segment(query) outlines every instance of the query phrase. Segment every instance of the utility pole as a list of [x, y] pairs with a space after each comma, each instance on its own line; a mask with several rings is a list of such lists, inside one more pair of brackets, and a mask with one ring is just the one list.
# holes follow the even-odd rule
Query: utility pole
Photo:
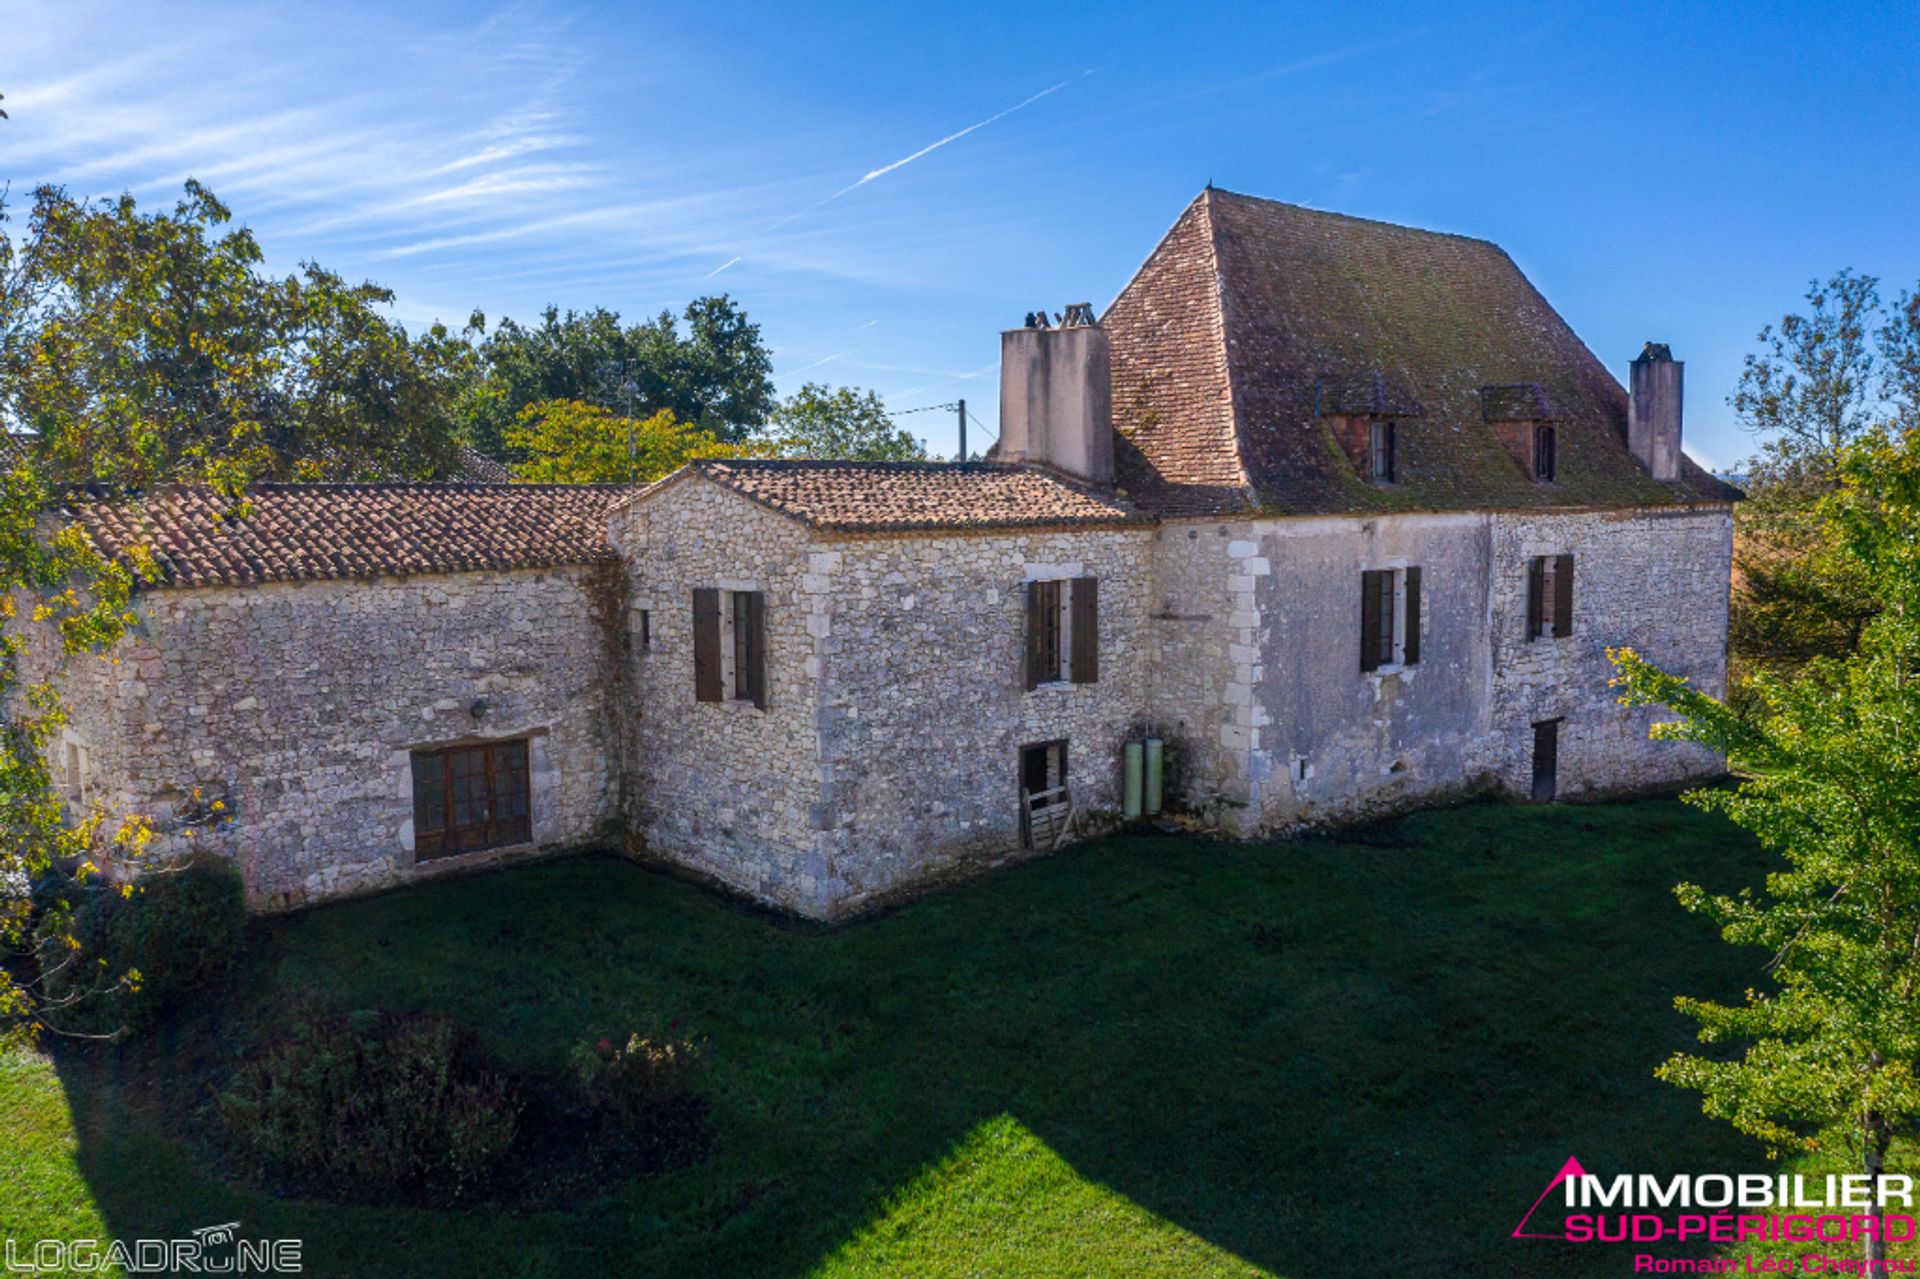
[[957, 401], [958, 419], [958, 434], [959, 450], [957, 460], [964, 465], [969, 459], [967, 448], [967, 429], [966, 402], [963, 398]]
[[623, 380], [620, 389], [625, 398], [628, 464], [628, 482], [631, 486], [635, 481], [637, 465], [637, 447], [633, 419], [633, 398], [637, 391], [637, 385], [630, 371], [623, 371]]
[[628, 484], [634, 483], [637, 466], [637, 443], [634, 430], [633, 413], [634, 401], [638, 388], [633, 372], [633, 360], [623, 359], [617, 363], [603, 366], [601, 373], [604, 398], [606, 384], [617, 375], [619, 382], [613, 393], [624, 400], [625, 422], [627, 436]]

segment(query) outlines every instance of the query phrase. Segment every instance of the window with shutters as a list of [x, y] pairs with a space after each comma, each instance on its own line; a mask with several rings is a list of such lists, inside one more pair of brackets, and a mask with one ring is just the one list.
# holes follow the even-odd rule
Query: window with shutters
[[1571, 554], [1534, 556], [1530, 562], [1528, 590], [1528, 640], [1567, 637], [1573, 632], [1573, 594], [1574, 560]]
[[1394, 421], [1373, 421], [1370, 427], [1370, 459], [1369, 474], [1375, 481], [1391, 483], [1396, 479], [1396, 460], [1397, 430]]
[[745, 702], [765, 710], [768, 695], [765, 599], [764, 592], [697, 587], [693, 592], [695, 698], [701, 702]]
[[1368, 672], [1414, 665], [1420, 660], [1421, 570], [1416, 565], [1404, 568], [1368, 570], [1361, 573], [1361, 669]]
[[412, 759], [415, 856], [420, 861], [531, 842], [530, 776], [527, 740], [518, 739], [413, 752]]
[[1025, 682], [1029, 691], [1044, 684], [1063, 683], [1084, 684], [1098, 682], [1098, 578], [1033, 580], [1026, 583], [1026, 645]]
[[1557, 440], [1555, 426], [1540, 423], [1534, 427], [1533, 460], [1534, 479], [1541, 482], [1553, 482], [1557, 477]]

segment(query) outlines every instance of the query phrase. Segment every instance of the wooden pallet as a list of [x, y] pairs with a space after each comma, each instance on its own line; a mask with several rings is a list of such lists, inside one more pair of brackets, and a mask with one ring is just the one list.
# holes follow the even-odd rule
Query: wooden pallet
[[1036, 849], [1058, 849], [1072, 829], [1076, 818], [1076, 813], [1069, 788], [1064, 785], [1035, 793], [1022, 788], [1023, 819], [1029, 847]]

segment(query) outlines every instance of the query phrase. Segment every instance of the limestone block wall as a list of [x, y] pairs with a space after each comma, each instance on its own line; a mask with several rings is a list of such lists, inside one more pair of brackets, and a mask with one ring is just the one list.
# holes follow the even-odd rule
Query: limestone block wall
[[[606, 692], [612, 667], [606, 622], [612, 569], [578, 567], [362, 581], [274, 583], [236, 589], [160, 590], [140, 597], [141, 627], [114, 650], [115, 665], [75, 676], [76, 731], [92, 745], [88, 795], [114, 814], [147, 814], [157, 824], [157, 856], [207, 848], [237, 861], [255, 908], [279, 909], [384, 887], [423, 875], [595, 839], [612, 810], [614, 770]], [[469, 741], [528, 736], [534, 839], [529, 845], [415, 864], [410, 751]], [[192, 822], [196, 789], [206, 803], [222, 800], [230, 817], [205, 825]]]
[[[1494, 678], [1490, 732], [1478, 763], [1515, 793], [1526, 794], [1531, 778], [1532, 724], [1560, 716], [1558, 790], [1563, 796], [1660, 784], [1718, 774], [1725, 761], [1695, 744], [1649, 742], [1648, 726], [1671, 715], [1661, 709], [1630, 711], [1618, 705], [1607, 648], [1631, 646], [1665, 669], [1688, 677], [1712, 695], [1724, 696], [1732, 539], [1731, 510], [1720, 508], [1660, 508], [1551, 515], [1514, 513], [1492, 517]], [[1574, 555], [1573, 636], [1528, 640], [1526, 632], [1527, 566], [1534, 555]]]
[[1250, 753], [1259, 746], [1266, 725], [1264, 708], [1257, 705], [1252, 692], [1261, 676], [1261, 616], [1255, 600], [1256, 587], [1271, 571], [1248, 521], [1168, 522], [1154, 532], [1151, 558], [1149, 718], [1169, 743], [1169, 758], [1181, 802], [1196, 813], [1233, 831], [1252, 831]]
[[[1260, 667], [1254, 697], [1266, 728], [1249, 746], [1254, 808], [1262, 829], [1338, 819], [1401, 807], [1421, 797], [1471, 785], [1474, 751], [1487, 729], [1492, 650], [1488, 630], [1489, 524], [1482, 515], [1422, 514], [1369, 518], [1258, 521], [1248, 532], [1262, 553], [1257, 559]], [[1411, 568], [1421, 568], [1418, 662], [1363, 672], [1360, 660], [1361, 572]]]
[[[816, 843], [831, 871], [829, 914], [839, 915], [900, 892], [1019, 856], [1019, 748], [1065, 738], [1072, 798], [1082, 810], [1118, 810], [1122, 743], [1145, 714], [1150, 674], [1151, 530], [1127, 529], [839, 538], [817, 554], [821, 592], [821, 804], [815, 816]], [[1098, 579], [1099, 671], [1096, 683], [1049, 683], [1025, 690], [1026, 582], [1091, 576]]]
[[[832, 557], [820, 550], [804, 526], [694, 474], [612, 515], [611, 537], [625, 565], [620, 716], [627, 821], [639, 847], [648, 855], [676, 863], [765, 901], [808, 915], [824, 915], [832, 896], [832, 875], [813, 831], [822, 778], [816, 713]], [[767, 706], [735, 699], [729, 670], [724, 701], [704, 704], [695, 699], [692, 597], [696, 587], [765, 593]], [[730, 618], [723, 599], [722, 657], [731, 665]]]
[[[1723, 762], [1695, 746], [1649, 742], [1646, 729], [1662, 713], [1618, 707], [1606, 648], [1628, 644], [1717, 693], [1723, 692], [1732, 514], [1724, 507], [1593, 512], [1468, 513], [1166, 523], [1154, 540], [1150, 715], [1183, 750], [1184, 800], [1231, 832], [1246, 834], [1367, 816], [1466, 789], [1497, 788], [1525, 796], [1530, 786], [1534, 722], [1561, 717], [1558, 793], [1573, 796], [1712, 776]], [[1360, 572], [1421, 567], [1420, 661], [1365, 673], [1359, 663]], [[1574, 635], [1525, 641], [1527, 575], [1531, 556], [1575, 555]]]

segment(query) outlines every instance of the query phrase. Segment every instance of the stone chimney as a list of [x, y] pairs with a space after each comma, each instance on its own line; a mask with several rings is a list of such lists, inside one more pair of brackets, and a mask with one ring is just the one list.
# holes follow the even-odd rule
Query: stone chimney
[[1068, 307], [1064, 325], [1047, 328], [1044, 313], [1028, 317], [1028, 327], [1004, 331], [1002, 342], [998, 455], [1001, 460], [1043, 463], [1096, 484], [1111, 484], [1114, 478], [1110, 338], [1093, 318], [1089, 303]]
[[1628, 441], [1630, 449], [1656, 480], [1670, 481], [1679, 478], [1682, 450], [1682, 403], [1683, 363], [1673, 359], [1667, 344], [1647, 342], [1641, 354], [1631, 363]]

